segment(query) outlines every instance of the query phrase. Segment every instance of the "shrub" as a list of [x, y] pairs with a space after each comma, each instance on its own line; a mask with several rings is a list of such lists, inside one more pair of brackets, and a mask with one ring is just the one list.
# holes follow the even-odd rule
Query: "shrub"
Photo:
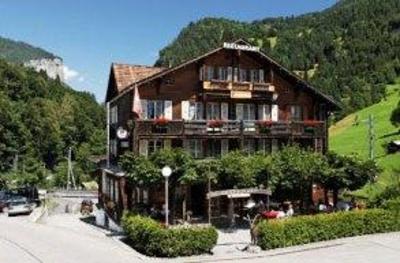
[[137, 215], [125, 214], [122, 219], [122, 224], [123, 228], [127, 234], [134, 249], [149, 256], [171, 257], [197, 255], [211, 252], [212, 248], [216, 245], [218, 235], [214, 227], [196, 227], [174, 228], [164, 228], [161, 224], [150, 218]]
[[359, 235], [396, 231], [400, 231], [400, 222], [399, 218], [396, 214], [386, 210], [375, 209], [365, 210], [346, 212], [341, 212], [330, 214], [323, 214], [312, 216], [301, 216], [283, 220], [262, 221], [258, 226], [258, 245], [263, 249], [271, 249], [303, 244], [320, 241], [329, 240], [345, 237], [349, 237]]

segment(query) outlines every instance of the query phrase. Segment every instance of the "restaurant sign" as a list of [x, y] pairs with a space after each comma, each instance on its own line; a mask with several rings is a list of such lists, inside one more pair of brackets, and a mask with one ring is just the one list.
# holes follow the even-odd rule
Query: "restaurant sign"
[[246, 45], [242, 45], [234, 43], [230, 43], [224, 42], [223, 47], [229, 49], [241, 50], [248, 51], [253, 51], [257, 52], [260, 51], [260, 48], [255, 46]]

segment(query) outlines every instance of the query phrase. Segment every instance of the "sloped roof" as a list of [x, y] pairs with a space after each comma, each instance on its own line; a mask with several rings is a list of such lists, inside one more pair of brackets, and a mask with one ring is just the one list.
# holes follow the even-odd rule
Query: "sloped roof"
[[164, 68], [139, 65], [122, 64], [116, 63], [112, 63], [112, 69], [115, 78], [115, 82], [117, 86], [118, 92], [120, 92], [130, 85], [141, 80], [156, 74], [164, 70]]
[[[157, 72], [155, 71], [148, 75], [147, 76], [143, 75], [135, 81], [130, 83], [121, 90], [119, 90], [119, 94], [117, 97], [124, 95], [122, 93], [128, 92], [129, 90], [133, 89], [135, 85], [139, 85], [160, 77], [175, 71], [190, 64], [194, 63], [219, 51], [225, 49], [225, 47], [221, 46], [202, 55], [171, 68], [160, 68], [141, 66], [142, 67], [156, 69], [161, 69]], [[262, 57], [267, 60], [276, 67], [280, 69], [284, 72], [290, 77], [299, 83], [307, 89], [327, 102], [337, 109], [341, 109], [340, 104], [331, 97], [318, 90], [312, 86], [307, 82], [280, 64], [260, 50], [256, 51], [247, 51], [258, 54]], [[250, 45], [248, 42], [242, 39], [239, 39], [233, 43], [240, 44]]]

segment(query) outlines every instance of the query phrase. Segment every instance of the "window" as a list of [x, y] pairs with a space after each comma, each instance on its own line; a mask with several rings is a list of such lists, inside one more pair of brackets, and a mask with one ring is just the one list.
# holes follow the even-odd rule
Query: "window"
[[110, 142], [110, 154], [115, 157], [117, 156], [117, 140], [115, 139], [111, 139]]
[[302, 110], [301, 106], [297, 105], [291, 105], [290, 108], [290, 114], [291, 120], [297, 121], [301, 121], [303, 119], [302, 116]]
[[265, 81], [264, 71], [265, 70], [261, 69], [259, 71], [259, 81], [260, 83], [264, 83]]
[[218, 103], [207, 103], [207, 120], [217, 120], [221, 118], [220, 109], [220, 104]]
[[185, 149], [195, 158], [201, 158], [202, 156], [202, 141], [198, 139], [189, 139], [184, 142]]
[[163, 141], [161, 140], [149, 140], [148, 143], [148, 149], [147, 154], [149, 155], [163, 148]]
[[259, 82], [259, 76], [258, 71], [253, 69], [253, 70], [250, 71], [250, 78], [251, 82]]
[[271, 120], [271, 105], [267, 105], [263, 104], [264, 105], [258, 105], [258, 119], [261, 120]]
[[206, 69], [207, 69], [206, 78], [207, 80], [211, 80], [214, 79], [214, 67], [210, 66], [207, 66]]
[[115, 124], [118, 123], [118, 106], [113, 106], [112, 108], [111, 106], [110, 113], [110, 122], [111, 124]]
[[216, 140], [212, 139], [207, 141], [207, 157], [220, 157], [221, 155], [221, 140]]
[[243, 82], [249, 81], [248, 80], [247, 73], [247, 70], [245, 69], [240, 69], [240, 80], [238, 81]]
[[223, 67], [219, 67], [218, 70], [218, 79], [224, 81], [228, 80], [227, 79], [227, 68]]
[[159, 117], [165, 116], [165, 112], [164, 101], [160, 100], [151, 100], [147, 101], [147, 118], [150, 119], [161, 118]]
[[200, 102], [190, 102], [189, 105], [189, 120], [202, 120], [203, 118], [203, 104]]
[[255, 151], [255, 140], [253, 139], [245, 139], [243, 143], [243, 151], [249, 154], [253, 154]]
[[260, 139], [258, 142], [258, 151], [265, 153], [271, 153], [271, 140], [269, 139]]
[[255, 105], [253, 104], [236, 104], [236, 119], [239, 120], [255, 120]]
[[243, 104], [243, 120], [255, 120], [255, 105], [253, 104]]

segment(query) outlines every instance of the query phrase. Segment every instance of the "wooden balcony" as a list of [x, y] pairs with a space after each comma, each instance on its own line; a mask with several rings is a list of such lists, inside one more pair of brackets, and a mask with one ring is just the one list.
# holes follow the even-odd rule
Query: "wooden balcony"
[[250, 91], [269, 92], [273, 92], [275, 91], [275, 87], [270, 83], [248, 82], [238, 82], [230, 81], [216, 80], [212, 80], [210, 81], [203, 81], [203, 89], [206, 90], [213, 91], [211, 90], [220, 91], [245, 91], [252, 92]]
[[326, 136], [325, 122], [319, 121], [308, 121], [304, 122], [300, 121], [283, 122], [257, 121], [239, 121], [235, 120], [223, 121], [208, 121], [204, 120], [198, 121], [194, 121], [172, 120], [160, 125], [152, 120], [135, 120], [134, 135], [141, 137], [155, 137], [178, 138], [183, 136], [194, 137], [238, 137], [242, 136], [251, 137], [281, 138], [288, 137], [315, 138], [322, 138]]

